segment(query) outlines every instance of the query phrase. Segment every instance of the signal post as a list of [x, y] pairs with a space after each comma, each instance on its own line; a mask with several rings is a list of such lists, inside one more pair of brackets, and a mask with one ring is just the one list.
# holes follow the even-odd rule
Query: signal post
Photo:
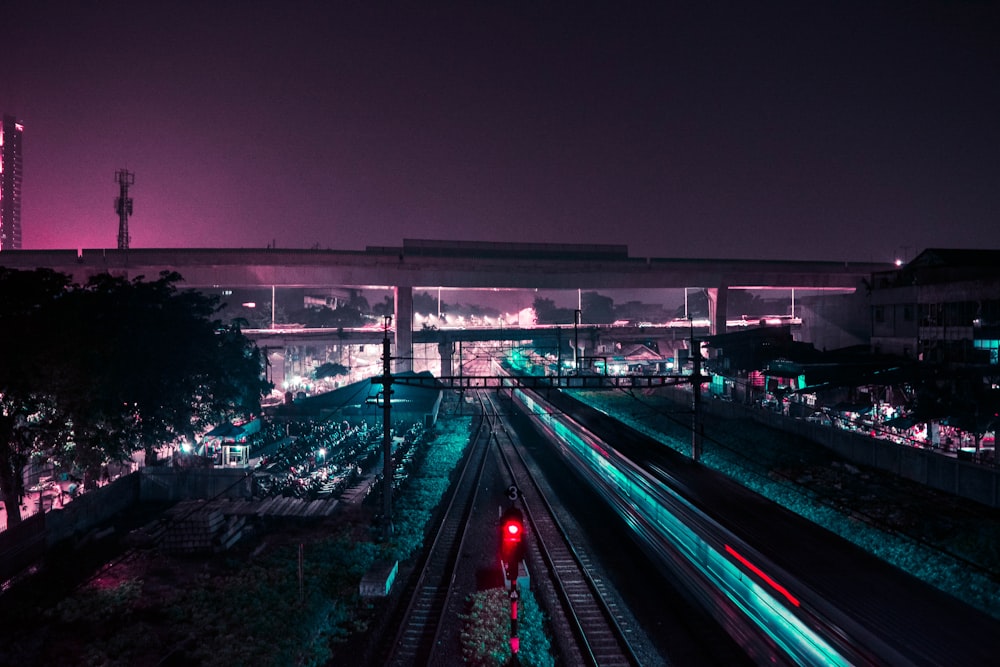
[[512, 485], [507, 489], [507, 496], [510, 501], [509, 507], [501, 513], [500, 529], [501, 535], [500, 564], [504, 579], [505, 587], [508, 591], [511, 604], [510, 621], [510, 644], [515, 664], [519, 651], [518, 616], [518, 605], [520, 598], [520, 586], [530, 587], [530, 579], [524, 562], [525, 546], [525, 526], [523, 512], [513, 504], [521, 495], [516, 486]]

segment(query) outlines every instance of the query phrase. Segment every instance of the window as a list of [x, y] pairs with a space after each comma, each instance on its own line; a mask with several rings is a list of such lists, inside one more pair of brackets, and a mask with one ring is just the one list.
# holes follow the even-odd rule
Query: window
[[1000, 364], [1000, 340], [994, 339], [980, 339], [974, 341], [973, 345], [975, 349], [981, 349], [989, 351], [990, 364], [995, 365]]

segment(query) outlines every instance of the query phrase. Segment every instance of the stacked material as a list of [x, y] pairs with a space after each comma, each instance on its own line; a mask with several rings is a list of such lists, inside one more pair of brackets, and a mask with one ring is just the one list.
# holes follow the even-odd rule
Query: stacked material
[[168, 513], [166, 528], [160, 540], [159, 546], [164, 552], [188, 554], [225, 551], [240, 539], [245, 521], [244, 516], [233, 516], [225, 517], [220, 509], [205, 506], [199, 501], [179, 504]]

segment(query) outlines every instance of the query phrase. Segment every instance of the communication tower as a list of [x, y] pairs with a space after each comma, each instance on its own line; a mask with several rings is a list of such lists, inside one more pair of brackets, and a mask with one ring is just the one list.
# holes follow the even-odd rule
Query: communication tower
[[128, 195], [130, 185], [134, 184], [135, 178], [135, 174], [125, 169], [119, 169], [115, 175], [115, 180], [119, 185], [120, 191], [119, 196], [115, 200], [115, 209], [119, 217], [118, 246], [119, 250], [129, 250], [130, 237], [128, 229], [128, 218], [133, 212], [133, 200]]

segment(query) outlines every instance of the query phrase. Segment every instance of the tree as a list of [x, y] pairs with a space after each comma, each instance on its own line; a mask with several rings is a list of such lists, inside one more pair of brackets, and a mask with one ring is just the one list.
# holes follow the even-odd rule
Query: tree
[[679, 319], [687, 316], [692, 318], [699, 317], [707, 317], [709, 313], [709, 304], [707, 291], [703, 289], [699, 289], [689, 293], [687, 297], [687, 312], [685, 315], [685, 305], [679, 306], [674, 313], [674, 317]]
[[214, 318], [220, 308], [217, 298], [178, 288], [179, 274], [164, 272], [158, 280], [146, 283], [141, 276], [132, 281], [104, 274], [93, 277], [85, 286], [72, 292], [72, 303], [65, 304], [81, 322], [79, 349], [65, 349], [60, 357], [63, 367], [76, 370], [63, 376], [68, 380], [56, 384], [73, 426], [74, 459], [86, 471], [103, 458], [124, 458], [141, 448], [146, 450], [147, 462], [154, 460], [156, 446], [180, 437], [192, 438], [195, 433], [233, 416], [249, 417], [259, 411], [260, 395], [270, 387], [263, 379], [261, 353], [234, 325], [224, 326]]
[[393, 297], [389, 295], [385, 295], [381, 304], [375, 304], [371, 309], [371, 313], [377, 318], [381, 318], [385, 316], [394, 316], [395, 302]]
[[336, 377], [342, 375], [346, 375], [349, 373], [349, 369], [341, 364], [328, 362], [322, 364], [315, 369], [313, 375], [315, 380], [331, 377]]
[[583, 321], [593, 324], [605, 324], [614, 322], [615, 318], [614, 309], [614, 303], [612, 298], [603, 296], [596, 292], [583, 292], [581, 298], [581, 306]]
[[[429, 294], [427, 291], [413, 294], [413, 309], [415, 313], [438, 315], [438, 296]], [[447, 310], [443, 303], [442, 310]]]
[[574, 311], [570, 309], [557, 307], [552, 299], [540, 297], [536, 297], [533, 303], [533, 307], [536, 314], [536, 319], [539, 324], [572, 324], [574, 321]]
[[239, 322], [243, 329], [265, 329], [271, 327], [271, 305], [270, 301], [250, 304], [232, 303], [223, 304], [224, 310], [222, 314], [228, 320], [234, 323]]
[[8, 526], [21, 522], [20, 504], [23, 493], [23, 473], [32, 453], [38, 450], [46, 430], [58, 428], [55, 406], [40, 380], [40, 370], [46, 368], [48, 359], [47, 340], [51, 338], [46, 330], [45, 313], [61, 298], [70, 282], [68, 277], [47, 269], [31, 271], [15, 271], [0, 267], [0, 346], [5, 351], [3, 362], [0, 366], [0, 490], [8, 516]]
[[16, 500], [27, 457], [44, 451], [50, 457], [85, 471], [85, 483], [95, 479], [100, 466], [110, 460], [124, 460], [143, 447], [150, 463], [157, 445], [209, 428], [225, 418], [258, 414], [261, 395], [270, 385], [263, 379], [261, 353], [236, 325], [224, 326], [214, 318], [219, 309], [218, 299], [190, 290], [178, 290], [179, 274], [164, 272], [157, 281], [147, 282], [141, 276], [132, 281], [104, 273], [93, 277], [84, 286], [70, 285], [68, 277], [53, 273], [0, 272], [0, 329], [4, 330], [6, 349], [18, 349], [17, 361], [0, 369], [3, 413], [0, 425], [0, 480], [8, 513], [18, 510]]

